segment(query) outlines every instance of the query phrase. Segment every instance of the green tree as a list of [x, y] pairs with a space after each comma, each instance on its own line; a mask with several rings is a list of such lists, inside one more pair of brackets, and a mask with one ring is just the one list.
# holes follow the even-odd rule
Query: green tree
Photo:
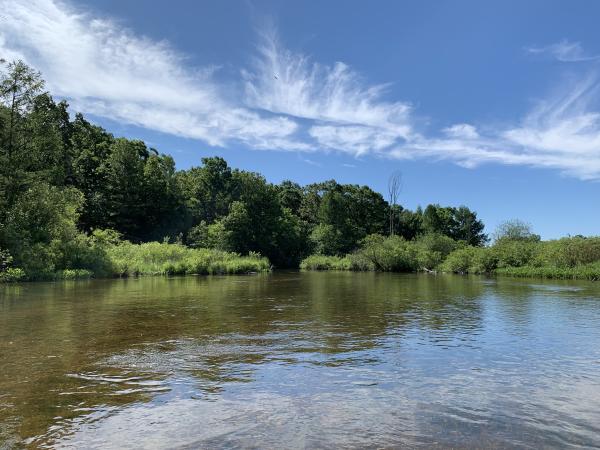
[[80, 223], [83, 229], [87, 231], [95, 229], [108, 227], [107, 219], [108, 215], [108, 201], [109, 197], [108, 182], [109, 168], [107, 163], [114, 141], [114, 137], [101, 128], [88, 122], [81, 114], [77, 114], [72, 124], [71, 145], [73, 152], [72, 170], [74, 186], [84, 193], [85, 205], [80, 218]]
[[531, 225], [518, 219], [511, 219], [503, 222], [499, 224], [494, 233], [494, 237], [495, 241], [509, 240], [516, 241], [540, 241], [540, 236], [532, 232]]
[[67, 252], [68, 246], [82, 237], [77, 229], [78, 212], [83, 204], [83, 195], [74, 188], [61, 188], [41, 183], [33, 186], [21, 195], [7, 213], [6, 222], [0, 231], [1, 241], [0, 246], [7, 248], [14, 259], [14, 264], [25, 269], [28, 275], [49, 274], [60, 268], [64, 267], [61, 263], [68, 257]]
[[141, 241], [144, 233], [142, 229], [145, 222], [145, 184], [144, 171], [145, 163], [149, 156], [149, 151], [143, 141], [132, 141], [122, 138], [115, 140], [110, 149], [110, 153], [105, 163], [106, 177], [106, 209], [107, 213], [106, 228], [110, 228], [121, 232], [127, 240]]

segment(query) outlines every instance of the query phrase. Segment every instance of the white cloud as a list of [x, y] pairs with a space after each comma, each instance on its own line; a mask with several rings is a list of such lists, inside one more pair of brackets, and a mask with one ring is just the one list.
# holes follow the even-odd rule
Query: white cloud
[[530, 53], [535, 54], [546, 54], [551, 56], [561, 62], [580, 62], [600, 59], [600, 55], [588, 55], [584, 52], [583, 48], [579, 42], [571, 42], [567, 40], [561, 40], [563, 41], [542, 47], [527, 47], [525, 50]]
[[224, 94], [226, 87], [215, 82], [210, 68], [195, 71], [187, 69], [185, 58], [164, 42], [157, 42], [136, 35], [111, 20], [99, 20], [68, 5], [50, 0], [32, 0], [22, 1], [0, 0], [0, 6], [7, 16], [0, 31], [0, 51], [12, 58], [20, 57], [43, 72], [52, 93], [68, 99], [76, 109], [175, 135], [200, 139], [212, 145], [224, 146], [231, 139], [239, 140], [252, 147], [262, 148], [276, 142], [280, 147], [305, 149], [307, 145], [292, 138], [298, 126], [290, 117], [264, 117], [256, 112], [227, 100]]
[[452, 138], [477, 139], [479, 135], [476, 129], [473, 125], [462, 123], [453, 125], [442, 130], [447, 135]]
[[[418, 130], [411, 106], [406, 102], [386, 100], [386, 85], [370, 85], [346, 64], [339, 62], [329, 65], [320, 64], [303, 55], [284, 49], [273, 32], [262, 35], [251, 67], [242, 70], [239, 80], [225, 84], [214, 67], [192, 69], [187, 59], [168, 44], [137, 35], [112, 20], [99, 19], [68, 4], [52, 0], [0, 0], [4, 16], [0, 23], [0, 55], [8, 59], [21, 58], [44, 73], [51, 92], [70, 101], [74, 109], [167, 133], [201, 140], [211, 145], [228, 146], [233, 140], [253, 149], [308, 151], [322, 150], [344, 152], [354, 156], [367, 155], [394, 158], [421, 158], [449, 160], [467, 168], [484, 163], [498, 163], [553, 168], [583, 179], [600, 179], [600, 112], [597, 107], [598, 81], [595, 75], [588, 76], [541, 102], [520, 120], [503, 127], [465, 123], [452, 124], [434, 133]], [[597, 58], [585, 54], [579, 44], [564, 41], [549, 47], [528, 50], [533, 53], [549, 53], [563, 61], [583, 61]], [[230, 92], [242, 92], [235, 99]]]
[[409, 137], [411, 128], [409, 119], [410, 107], [407, 103], [382, 101], [381, 98], [386, 86], [380, 85], [365, 87], [358, 75], [342, 62], [338, 62], [331, 66], [325, 66], [311, 62], [309, 58], [303, 55], [293, 53], [281, 47], [274, 31], [262, 35], [262, 43], [258, 46], [259, 55], [255, 60], [255, 73], [246, 72], [246, 90], [249, 102], [258, 108], [275, 113], [282, 113], [298, 117], [341, 124], [369, 126], [387, 130], [403, 137]]
[[395, 134], [375, 127], [363, 126], [329, 125], [317, 125], [311, 127], [308, 132], [319, 144], [322, 147], [350, 153], [357, 156], [370, 152], [379, 152], [393, 145], [400, 138]]
[[420, 136], [407, 143], [392, 150], [389, 156], [397, 158], [410, 158], [425, 157], [451, 160], [462, 166], [472, 168], [484, 163], [497, 163], [558, 169], [567, 174], [583, 179], [600, 179], [600, 113], [592, 109], [594, 103], [597, 99], [598, 83], [597, 78], [592, 76], [579, 81], [552, 97], [540, 103], [517, 126], [495, 129], [484, 135], [477, 133], [475, 128], [467, 124], [455, 125], [443, 130], [447, 136], [443, 138], [433, 138]]

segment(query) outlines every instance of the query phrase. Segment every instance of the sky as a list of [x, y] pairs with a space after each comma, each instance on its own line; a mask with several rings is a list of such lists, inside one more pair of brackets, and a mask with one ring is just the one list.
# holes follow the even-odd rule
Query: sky
[[584, 1], [384, 1], [322, 1], [284, 2], [272, 0], [174, 0], [167, 2], [100, 0], [0, 0], [0, 58], [21, 59], [42, 72], [50, 92], [117, 136], [142, 139], [161, 152], [173, 155], [180, 170], [199, 164], [202, 157], [220, 155], [233, 167], [260, 172], [274, 184], [288, 178], [302, 184], [331, 179], [344, 183], [366, 184], [385, 195], [389, 174], [400, 170], [403, 180], [399, 202], [410, 209], [432, 203], [467, 206], [476, 211], [490, 233], [503, 220], [520, 218], [546, 239], [575, 234], [600, 235], [600, 26], [600, 2]]

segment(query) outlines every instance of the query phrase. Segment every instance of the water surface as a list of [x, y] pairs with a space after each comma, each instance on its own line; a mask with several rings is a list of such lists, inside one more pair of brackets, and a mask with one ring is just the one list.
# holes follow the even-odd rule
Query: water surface
[[367, 448], [413, 447], [436, 448], [600, 448], [600, 284], [581, 282], [551, 282], [445, 276], [356, 273], [285, 273], [251, 276], [161, 278], [25, 284], [0, 288], [0, 447], [63, 448]]

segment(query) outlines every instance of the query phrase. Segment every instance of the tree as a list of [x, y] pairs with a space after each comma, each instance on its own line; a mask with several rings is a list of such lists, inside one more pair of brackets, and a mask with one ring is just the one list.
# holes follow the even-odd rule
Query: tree
[[389, 216], [389, 234], [393, 236], [395, 233], [395, 214], [397, 210], [397, 200], [402, 187], [402, 174], [398, 171], [394, 171], [390, 176], [388, 180]]
[[42, 183], [35, 185], [22, 194], [7, 212], [6, 222], [0, 230], [0, 246], [7, 248], [14, 259], [14, 264], [25, 269], [30, 274], [39, 274], [50, 273], [61, 267], [61, 263], [66, 257], [66, 248], [81, 236], [76, 227], [79, 211], [83, 204], [83, 195], [74, 188], [61, 188]]
[[108, 215], [108, 199], [109, 195], [108, 184], [109, 169], [107, 162], [115, 140], [113, 136], [101, 128], [88, 122], [81, 114], [77, 114], [72, 124], [71, 145], [73, 150], [72, 169], [72, 182], [85, 196], [85, 205], [80, 218], [80, 225], [84, 230], [89, 231], [95, 228], [104, 228], [108, 227], [107, 219]]
[[472, 246], [483, 246], [488, 240], [488, 236], [483, 231], [484, 229], [484, 225], [482, 221], [477, 219], [477, 214], [465, 206], [461, 206], [453, 209], [454, 227], [451, 237], [456, 240], [463, 241]]
[[407, 209], [402, 209], [399, 205], [400, 211], [396, 216], [399, 223], [396, 226], [397, 234], [407, 240], [413, 240], [423, 232], [423, 215], [419, 208], [414, 212]]
[[477, 219], [476, 213], [464, 206], [458, 208], [450, 207], [442, 207], [436, 204], [432, 204], [427, 206], [423, 214], [423, 232], [428, 233], [435, 233], [444, 235], [456, 240], [465, 242], [471, 245], [480, 246], [487, 242], [487, 235], [483, 234], [484, 226], [483, 222]]
[[494, 239], [496, 242], [501, 241], [540, 241], [540, 236], [533, 233], [531, 225], [518, 219], [511, 219], [503, 222], [499, 224], [494, 233]]
[[25, 146], [30, 140], [30, 135], [25, 128], [27, 116], [33, 108], [36, 97], [42, 92], [44, 83], [39, 72], [35, 71], [19, 60], [8, 64], [5, 70], [0, 71], [0, 199], [0, 208], [5, 209], [11, 205], [20, 191], [25, 187], [22, 179], [27, 174], [19, 164], [27, 160], [28, 155], [23, 151]]
[[143, 172], [144, 178], [144, 188], [143, 192], [144, 202], [144, 213], [145, 221], [140, 233], [143, 240], [154, 240], [175, 236], [183, 226], [184, 215], [183, 206], [183, 199], [175, 175], [175, 162], [171, 156], [161, 155], [154, 153], [145, 161]]
[[298, 215], [300, 214], [300, 210], [302, 203], [304, 194], [302, 189], [300, 185], [289, 180], [285, 180], [277, 187], [279, 200], [282, 207], [287, 208], [295, 214]]
[[141, 241], [144, 233], [142, 229], [146, 219], [145, 212], [145, 186], [144, 171], [145, 163], [150, 154], [145, 144], [141, 141], [132, 141], [122, 138], [115, 140], [111, 146], [110, 152], [103, 168], [106, 172], [106, 226], [122, 233], [126, 239]]
[[0, 98], [2, 102], [9, 110], [9, 117], [6, 125], [8, 129], [2, 143], [9, 160], [14, 152], [21, 144], [18, 140], [18, 133], [22, 120], [33, 107], [34, 102], [37, 96], [42, 92], [44, 85], [40, 72], [33, 70], [22, 61], [19, 60], [14, 62], [9, 63], [7, 69], [0, 74]]

